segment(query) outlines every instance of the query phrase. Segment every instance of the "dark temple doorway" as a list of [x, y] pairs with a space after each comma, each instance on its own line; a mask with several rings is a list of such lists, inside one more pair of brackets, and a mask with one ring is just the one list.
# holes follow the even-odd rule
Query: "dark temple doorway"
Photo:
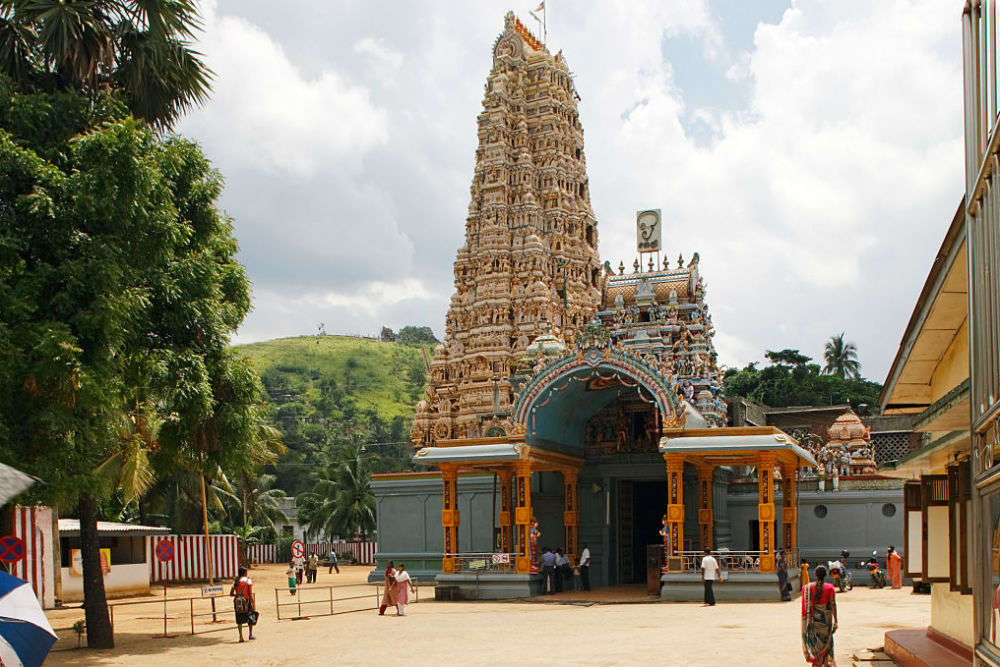
[[643, 583], [646, 579], [647, 555], [647, 546], [662, 544], [663, 539], [659, 534], [662, 525], [661, 519], [666, 510], [667, 485], [665, 480], [635, 481], [628, 484], [631, 492], [631, 507], [630, 520], [622, 525], [630, 534], [622, 535], [623, 541], [628, 540], [628, 548], [621, 551], [620, 583]]

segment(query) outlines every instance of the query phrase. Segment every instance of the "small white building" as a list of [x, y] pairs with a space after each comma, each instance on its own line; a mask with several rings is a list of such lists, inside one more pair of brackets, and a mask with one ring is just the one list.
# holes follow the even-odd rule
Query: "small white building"
[[[147, 548], [147, 536], [169, 534], [169, 528], [99, 521], [97, 526], [106, 594], [110, 598], [150, 593], [151, 563], [153, 556]], [[58, 522], [61, 557], [61, 600], [71, 602], [83, 600], [83, 577], [80, 550], [80, 526], [78, 520], [59, 518]]]
[[276, 528], [279, 536], [288, 536], [305, 541], [305, 529], [298, 520], [298, 509], [294, 497], [277, 499], [277, 503], [279, 508], [285, 517], [284, 521], [277, 523]]

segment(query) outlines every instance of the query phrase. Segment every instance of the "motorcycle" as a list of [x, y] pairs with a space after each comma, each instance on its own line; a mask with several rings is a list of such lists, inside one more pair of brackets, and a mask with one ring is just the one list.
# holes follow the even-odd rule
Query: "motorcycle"
[[828, 567], [831, 578], [831, 583], [841, 592], [845, 592], [853, 588], [853, 581], [849, 569], [845, 567], [840, 561], [830, 561]]
[[871, 588], [884, 588], [887, 584], [887, 579], [885, 573], [879, 566], [877, 562], [868, 562], [867, 565], [872, 581]]

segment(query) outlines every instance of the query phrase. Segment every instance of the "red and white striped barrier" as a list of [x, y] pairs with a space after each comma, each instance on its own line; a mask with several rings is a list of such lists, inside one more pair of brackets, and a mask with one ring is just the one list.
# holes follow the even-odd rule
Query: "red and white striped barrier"
[[253, 544], [246, 547], [248, 557], [252, 563], [273, 563], [277, 562], [277, 547], [273, 544]]
[[44, 609], [53, 608], [55, 604], [55, 559], [53, 535], [53, 508], [42, 506], [15, 506], [13, 513], [13, 534], [25, 542], [25, 557], [13, 564], [10, 573], [28, 582]]
[[[208, 556], [205, 546], [205, 535], [183, 535], [147, 536], [147, 550], [151, 557], [151, 582], [166, 581], [188, 581], [207, 580], [209, 575]], [[238, 561], [238, 538], [234, 535], [209, 535], [209, 547], [211, 551], [215, 579], [233, 578], [237, 575]], [[169, 561], [160, 561], [155, 554], [156, 545], [162, 538], [172, 542], [174, 547], [174, 558]]]

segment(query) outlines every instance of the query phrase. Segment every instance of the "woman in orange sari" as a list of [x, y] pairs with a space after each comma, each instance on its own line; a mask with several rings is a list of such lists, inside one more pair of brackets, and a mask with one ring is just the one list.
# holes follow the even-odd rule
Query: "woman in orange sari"
[[833, 585], [825, 582], [827, 571], [825, 566], [818, 566], [815, 570], [816, 582], [803, 586], [802, 595], [801, 627], [804, 657], [814, 667], [835, 667], [833, 636], [838, 626], [837, 609], [835, 599], [835, 589]]
[[389, 561], [388, 565], [384, 572], [384, 592], [378, 615], [384, 615], [386, 608], [397, 604], [396, 593], [396, 576], [397, 572], [393, 561]]
[[902, 558], [891, 544], [888, 549], [887, 558], [887, 565], [892, 589], [900, 589], [902, 586]]

